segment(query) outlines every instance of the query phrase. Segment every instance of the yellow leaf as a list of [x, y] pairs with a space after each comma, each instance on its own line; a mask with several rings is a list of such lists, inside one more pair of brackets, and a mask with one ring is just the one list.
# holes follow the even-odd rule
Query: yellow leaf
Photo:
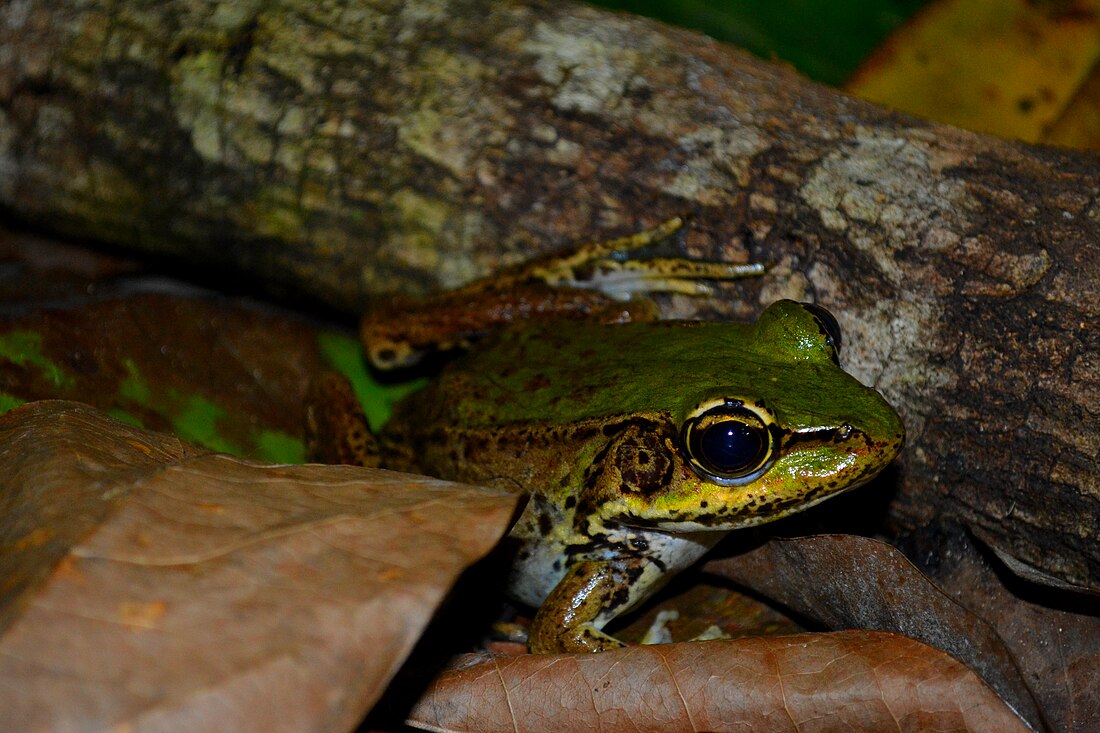
[[1040, 3], [1021, 0], [943, 0], [928, 6], [874, 53], [846, 85], [848, 92], [894, 108], [978, 131], [1034, 142], [1048, 140], [1075, 141], [1083, 137], [1072, 118], [1066, 119], [1067, 111], [1079, 95], [1092, 104], [1096, 116], [1095, 100], [1087, 100], [1082, 88], [1100, 58], [1100, 0], [1048, 0]]

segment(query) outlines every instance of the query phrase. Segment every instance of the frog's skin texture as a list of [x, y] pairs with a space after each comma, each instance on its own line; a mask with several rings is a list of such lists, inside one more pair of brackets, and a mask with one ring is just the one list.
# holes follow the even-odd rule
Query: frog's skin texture
[[[528, 493], [530, 501], [510, 535], [520, 544], [509, 587], [516, 599], [539, 608], [529, 637], [532, 652], [598, 651], [622, 645], [600, 630], [610, 620], [637, 605], [673, 575], [693, 563], [728, 531], [781, 518], [869, 481], [897, 455], [905, 436], [899, 416], [875, 390], [864, 386], [837, 366], [835, 322], [818, 308], [783, 300], [766, 309], [755, 324], [660, 322], [605, 325], [566, 321], [504, 331], [446, 367], [432, 385], [401, 402], [380, 438], [383, 466]], [[732, 426], [760, 449], [744, 452], [736, 441], [731, 460], [737, 470], [721, 471], [731, 459], [707, 439], [709, 424]]]

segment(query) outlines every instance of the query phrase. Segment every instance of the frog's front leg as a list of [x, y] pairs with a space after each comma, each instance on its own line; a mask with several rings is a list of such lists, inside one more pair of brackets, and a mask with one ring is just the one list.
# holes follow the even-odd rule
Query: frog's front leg
[[631, 580], [644, 574], [643, 560], [633, 558], [625, 560], [587, 560], [573, 565], [539, 608], [531, 627], [528, 640], [530, 651], [537, 654], [552, 653], [596, 652], [623, 647], [624, 643], [600, 630], [605, 623], [631, 605]]
[[[601, 631], [608, 622], [640, 605], [680, 571], [692, 565], [722, 538], [722, 532], [701, 532], [674, 534], [619, 527], [607, 527], [583, 543], [573, 536], [556, 556], [558, 561], [550, 562], [555, 555], [552, 544], [545, 547], [528, 546], [519, 576], [528, 573], [525, 586], [513, 589], [513, 596], [532, 604], [544, 593], [529, 634], [529, 647], [535, 653], [593, 652], [622, 647], [623, 643]], [[551, 574], [562, 558], [573, 556], [563, 575]], [[548, 593], [540, 590], [541, 582], [552, 581], [559, 578]], [[523, 519], [516, 528], [522, 533]]]

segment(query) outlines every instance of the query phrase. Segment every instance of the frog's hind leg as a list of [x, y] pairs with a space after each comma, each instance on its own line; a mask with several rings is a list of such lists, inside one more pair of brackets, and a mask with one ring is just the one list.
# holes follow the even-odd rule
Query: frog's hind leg
[[306, 398], [306, 419], [305, 432], [309, 460], [324, 463], [378, 467], [381, 462], [380, 450], [376, 438], [370, 429], [365, 414], [348, 380], [336, 372], [328, 371], [312, 379]]
[[742, 264], [690, 260], [675, 258], [651, 258], [643, 260], [603, 260], [593, 263], [586, 279], [567, 283], [570, 287], [597, 290], [609, 298], [622, 301], [644, 292], [665, 292], [706, 297], [714, 292], [706, 280], [726, 280], [761, 275], [766, 271], [764, 265], [758, 263]]
[[567, 284], [554, 279], [576, 268], [611, 257], [613, 255], [631, 252], [661, 241], [682, 229], [685, 223], [683, 218], [675, 217], [648, 229], [621, 237], [580, 244], [565, 252], [554, 255], [547, 259], [531, 263], [530, 273], [535, 277], [551, 285]]
[[650, 229], [623, 237], [580, 245], [567, 253], [532, 263], [529, 272], [530, 276], [551, 286], [596, 291], [613, 300], [628, 300], [636, 294], [650, 292], [671, 292], [705, 297], [712, 292], [704, 280], [727, 280], [760, 275], [766, 270], [762, 264], [741, 264], [673, 258], [644, 257], [637, 259], [625, 259], [629, 253], [663, 240], [683, 227], [685, 221], [677, 217]]

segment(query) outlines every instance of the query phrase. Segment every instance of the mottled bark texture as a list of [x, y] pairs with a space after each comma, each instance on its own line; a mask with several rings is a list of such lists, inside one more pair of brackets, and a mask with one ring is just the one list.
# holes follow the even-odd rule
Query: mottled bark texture
[[576, 238], [623, 233], [685, 211], [696, 215], [684, 246], [695, 255], [773, 263], [766, 278], [727, 286], [716, 304], [664, 300], [665, 313], [741, 316], [780, 296], [814, 299], [835, 310], [846, 332], [848, 367], [885, 393], [905, 416], [910, 436], [894, 518], [910, 527], [946, 513], [961, 518], [1014, 565], [1100, 589], [1100, 327], [1100, 159], [1009, 143], [885, 112], [691, 33], [567, 3], [475, 0], [386, 0], [115, 3], [106, 1], [11, 0], [0, 6], [0, 202], [13, 217], [62, 232], [131, 247], [173, 253], [353, 310], [378, 293], [454, 286], [495, 266]]

